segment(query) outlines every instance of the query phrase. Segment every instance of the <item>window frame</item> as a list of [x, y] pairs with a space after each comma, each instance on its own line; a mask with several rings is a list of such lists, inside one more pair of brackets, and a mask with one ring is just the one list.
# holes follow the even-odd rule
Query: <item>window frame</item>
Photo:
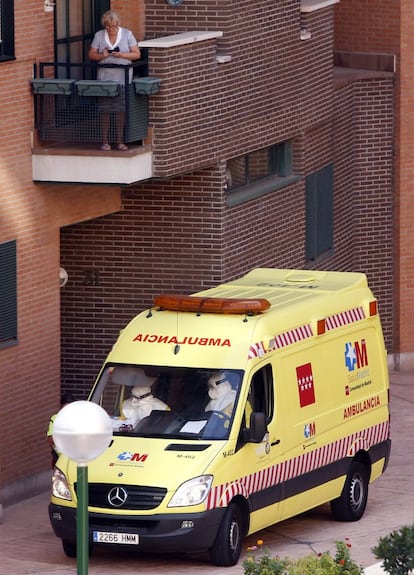
[[[228, 187], [226, 191], [226, 206], [233, 207], [271, 193], [277, 190], [293, 184], [300, 180], [300, 176], [293, 174], [293, 144], [292, 140], [288, 140], [274, 144], [267, 148], [267, 157], [268, 175], [249, 182], [249, 158], [260, 150], [238, 157], [245, 160], [246, 172], [244, 185], [235, 187]], [[234, 160], [239, 158], [233, 158]]]

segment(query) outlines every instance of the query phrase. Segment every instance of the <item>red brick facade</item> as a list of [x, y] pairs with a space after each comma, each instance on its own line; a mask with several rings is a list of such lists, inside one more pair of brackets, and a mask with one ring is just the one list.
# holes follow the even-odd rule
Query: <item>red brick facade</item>
[[412, 184], [414, 176], [414, 140], [413, 136], [414, 110], [414, 69], [412, 63], [414, 48], [414, 37], [412, 27], [414, 16], [414, 4], [409, 0], [390, 2], [386, 0], [342, 0], [335, 8], [335, 48], [340, 51], [362, 53], [378, 53], [395, 55], [395, 75], [394, 110], [394, 173], [393, 178], [394, 200], [393, 220], [394, 256], [394, 272], [392, 285], [387, 288], [393, 292], [393, 351], [397, 368], [413, 367], [414, 331], [414, 324], [406, 319], [411, 317], [414, 300], [414, 262], [412, 246], [412, 223], [414, 216], [414, 204], [412, 200]]

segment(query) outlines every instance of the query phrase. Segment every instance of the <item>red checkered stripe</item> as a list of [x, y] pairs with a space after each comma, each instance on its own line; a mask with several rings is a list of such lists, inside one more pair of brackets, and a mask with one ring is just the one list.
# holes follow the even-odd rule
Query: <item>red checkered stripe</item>
[[361, 448], [367, 449], [389, 438], [389, 421], [382, 423], [340, 439], [334, 442], [303, 454], [281, 463], [237, 479], [237, 480], [213, 487], [210, 492], [207, 501], [207, 509], [212, 509], [218, 507], [226, 507], [237, 494], [247, 498], [254, 493], [314, 470], [346, 457], [352, 457]]
[[[263, 341], [251, 345], [249, 350], [248, 359], [262, 357], [267, 353], [298, 342], [313, 336], [312, 328], [310, 324], [306, 324], [280, 334], [273, 337], [269, 344], [269, 349], [265, 348]], [[326, 318], [326, 327], [328, 331], [365, 319], [366, 315], [362, 306], [335, 314]]]
[[326, 327], [328, 331], [358, 321], [365, 319], [366, 315], [362, 306], [339, 313], [335, 314], [326, 318]]
[[263, 357], [267, 352], [262, 341], [251, 345], [249, 350], [248, 359], [251, 359], [257, 357]]
[[313, 332], [310, 323], [279, 334], [273, 337], [269, 344], [269, 349], [266, 351], [263, 341], [251, 345], [249, 350], [248, 359], [251, 359], [257, 357], [263, 357], [267, 352], [284, 347], [303, 340], [313, 336]]

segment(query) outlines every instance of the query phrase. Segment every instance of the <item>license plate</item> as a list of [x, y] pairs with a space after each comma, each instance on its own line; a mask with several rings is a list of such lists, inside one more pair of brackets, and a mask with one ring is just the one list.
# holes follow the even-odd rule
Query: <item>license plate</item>
[[122, 544], [126, 544], [139, 545], [139, 535], [132, 533], [103, 532], [99, 531], [93, 531], [93, 541], [96, 543]]

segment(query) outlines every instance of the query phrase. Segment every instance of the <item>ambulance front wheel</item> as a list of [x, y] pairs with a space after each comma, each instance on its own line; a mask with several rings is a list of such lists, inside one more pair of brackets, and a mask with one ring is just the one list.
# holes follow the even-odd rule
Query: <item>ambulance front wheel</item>
[[66, 556], [72, 558], [76, 558], [77, 554], [77, 549], [76, 542], [73, 542], [69, 540], [63, 539], [62, 540], [62, 545], [64, 552]]
[[244, 529], [244, 523], [241, 508], [236, 504], [231, 502], [224, 516], [218, 531], [213, 545], [209, 552], [211, 562], [217, 566], [233, 566], [238, 562], [241, 552], [242, 543], [245, 534]]
[[[62, 539], [62, 545], [64, 552], [66, 556], [72, 558], [76, 558], [77, 556], [77, 547], [76, 542], [70, 540], [64, 539]], [[89, 543], [89, 556], [92, 555], [93, 547], [91, 543]]]
[[364, 513], [367, 504], [368, 496], [368, 492], [369, 476], [366, 467], [358, 461], [354, 461], [351, 465], [340, 497], [331, 502], [331, 509], [334, 518], [341, 521], [356, 521], [360, 519]]

